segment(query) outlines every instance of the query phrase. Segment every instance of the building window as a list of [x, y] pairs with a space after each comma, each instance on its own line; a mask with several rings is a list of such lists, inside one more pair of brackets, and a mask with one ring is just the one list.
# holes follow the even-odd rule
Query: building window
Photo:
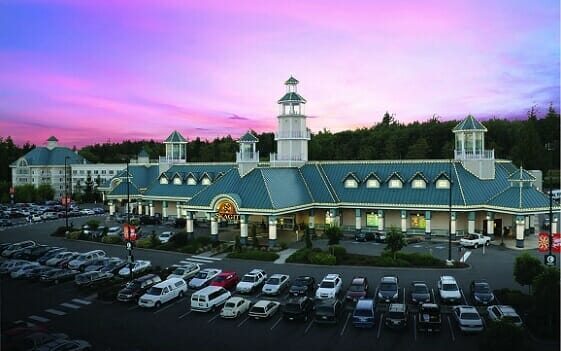
[[380, 186], [380, 182], [376, 179], [368, 179], [366, 183], [366, 187], [369, 188], [379, 188]]
[[418, 213], [414, 214], [412, 214], [410, 220], [410, 227], [413, 229], [425, 229], [426, 227], [426, 220], [424, 216]]
[[98, 170], [94, 170], [94, 174], [98, 174]]
[[75, 170], [73, 170], [73, 175], [77, 175], [77, 171]]
[[81, 175], [85, 174], [84, 173], [84, 170], [80, 170], [79, 173]]
[[210, 179], [208, 177], [204, 177], [201, 182], [203, 186], [204, 185], [210, 185], [211, 183]]
[[181, 185], [182, 183], [181, 178], [179, 177], [174, 177], [173, 182], [173, 184], [177, 185]]
[[403, 183], [398, 179], [391, 179], [389, 182], [389, 188], [402, 188]]
[[101, 173], [102, 174], [106, 174], [106, 170], [102, 170]]
[[168, 182], [167, 178], [163, 177], [161, 178], [160, 179], [160, 184], [168, 184]]
[[109, 170], [109, 174], [114, 174], [114, 171], [113, 170]]
[[187, 180], [187, 184], [190, 185], [196, 185], [196, 180], [192, 177], [188, 177]]
[[345, 188], [357, 188], [358, 186], [358, 184], [356, 180], [352, 178], [349, 178], [345, 180], [344, 184]]
[[436, 183], [436, 188], [439, 189], [449, 189], [450, 187], [450, 183], [448, 179], [438, 179]]
[[412, 182], [412, 188], [417, 189], [422, 189], [426, 188], [426, 184], [424, 180], [420, 179], [414, 179]]

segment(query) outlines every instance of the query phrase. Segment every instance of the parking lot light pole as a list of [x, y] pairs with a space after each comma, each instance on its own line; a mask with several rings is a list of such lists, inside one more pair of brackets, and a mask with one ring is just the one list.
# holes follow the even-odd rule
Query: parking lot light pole
[[553, 168], [553, 152], [554, 148], [552, 143], [547, 143], [545, 146], [546, 150], [551, 153], [551, 164], [548, 171], [549, 177], [549, 246], [549, 254], [551, 257], [552, 253], [553, 238], [552, 234], [553, 214], [552, 208], [553, 202], [552, 203], [553, 189], [553, 181], [552, 177], [551, 168]]
[[452, 176], [452, 159], [450, 159], [449, 166], [449, 221], [448, 252], [448, 261], [451, 262], [452, 258], [452, 252], [451, 254], [452, 248], [452, 195], [452, 183], [453, 185]]
[[129, 167], [130, 159], [127, 159], [127, 164], [126, 173], [127, 179], [127, 218], [126, 220], [127, 224], [128, 238], [126, 244], [127, 249], [128, 253], [129, 266], [130, 280], [133, 281], [133, 261], [134, 259], [132, 253], [132, 247], [133, 243], [131, 239], [130, 218], [130, 178]]
[[69, 159], [69, 156], [65, 156], [64, 161], [64, 185], [65, 189], [64, 194], [65, 214], [65, 225], [66, 231], [67, 233], [69, 229], [68, 226], [68, 196], [67, 177], [67, 159]]

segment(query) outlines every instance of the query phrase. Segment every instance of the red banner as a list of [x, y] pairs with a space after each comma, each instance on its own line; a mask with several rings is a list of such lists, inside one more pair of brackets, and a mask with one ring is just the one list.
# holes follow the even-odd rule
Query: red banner
[[128, 240], [132, 241], [136, 241], [137, 237], [136, 229], [134, 225], [123, 224], [123, 237], [125, 241], [129, 241]]
[[[549, 252], [549, 233], [540, 232], [538, 238], [538, 251], [541, 252]], [[561, 234], [559, 233], [555, 233], [553, 234], [552, 235], [552, 242], [553, 240], [552, 252], [558, 253], [561, 252]]]

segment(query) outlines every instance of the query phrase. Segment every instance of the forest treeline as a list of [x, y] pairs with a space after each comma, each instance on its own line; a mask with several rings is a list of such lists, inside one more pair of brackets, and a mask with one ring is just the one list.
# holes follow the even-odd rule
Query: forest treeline
[[[309, 160], [373, 160], [396, 159], [444, 159], [453, 157], [454, 137], [452, 130], [459, 121], [442, 121], [436, 116], [427, 121], [402, 124], [387, 112], [380, 122], [371, 127], [333, 133], [326, 129], [312, 134], [309, 144]], [[485, 136], [485, 149], [495, 149], [495, 158], [512, 160], [517, 166], [521, 165], [526, 169], [555, 170], [557, 176], [560, 166], [559, 148], [560, 132], [560, 117], [551, 105], [544, 117], [538, 119], [534, 107], [529, 110], [527, 120], [490, 119], [482, 122], [488, 131]], [[120, 143], [106, 143], [87, 146], [77, 152], [92, 162], [117, 163], [137, 156], [144, 148], [152, 160], [165, 155], [164, 143], [153, 141], [131, 141], [127, 140]], [[196, 138], [189, 141], [187, 148], [187, 157], [190, 162], [234, 162], [238, 145], [235, 139], [230, 135], [212, 140], [203, 140]], [[14, 145], [10, 137], [4, 139], [0, 137], [0, 181], [11, 181], [11, 172], [8, 165], [34, 147], [28, 143], [21, 147]], [[254, 133], [259, 139], [257, 147], [263, 161], [269, 161], [269, 154], [275, 152], [274, 133]]]

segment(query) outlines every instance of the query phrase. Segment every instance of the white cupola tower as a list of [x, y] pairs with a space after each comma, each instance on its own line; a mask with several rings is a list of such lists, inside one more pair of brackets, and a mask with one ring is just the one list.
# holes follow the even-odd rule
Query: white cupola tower
[[468, 115], [464, 120], [454, 127], [453, 132], [455, 135], [455, 160], [461, 161], [464, 168], [476, 176], [481, 179], [494, 179], [495, 175], [494, 150], [485, 150], [485, 134], [487, 130], [483, 125], [472, 116]]
[[241, 137], [237, 142], [239, 145], [239, 150], [236, 154], [236, 161], [238, 165], [238, 169], [239, 173], [242, 177], [248, 173], [258, 165], [259, 159], [259, 153], [256, 148], [257, 141], [259, 140], [249, 131]]
[[308, 142], [310, 139], [310, 131], [306, 125], [306, 118], [304, 108], [306, 101], [297, 91], [298, 80], [291, 76], [285, 83], [287, 89], [286, 93], [278, 102], [280, 110], [278, 117], [278, 131], [275, 135], [275, 141], [277, 141], [277, 153], [270, 156], [271, 167], [299, 167], [305, 164], [308, 160]]

